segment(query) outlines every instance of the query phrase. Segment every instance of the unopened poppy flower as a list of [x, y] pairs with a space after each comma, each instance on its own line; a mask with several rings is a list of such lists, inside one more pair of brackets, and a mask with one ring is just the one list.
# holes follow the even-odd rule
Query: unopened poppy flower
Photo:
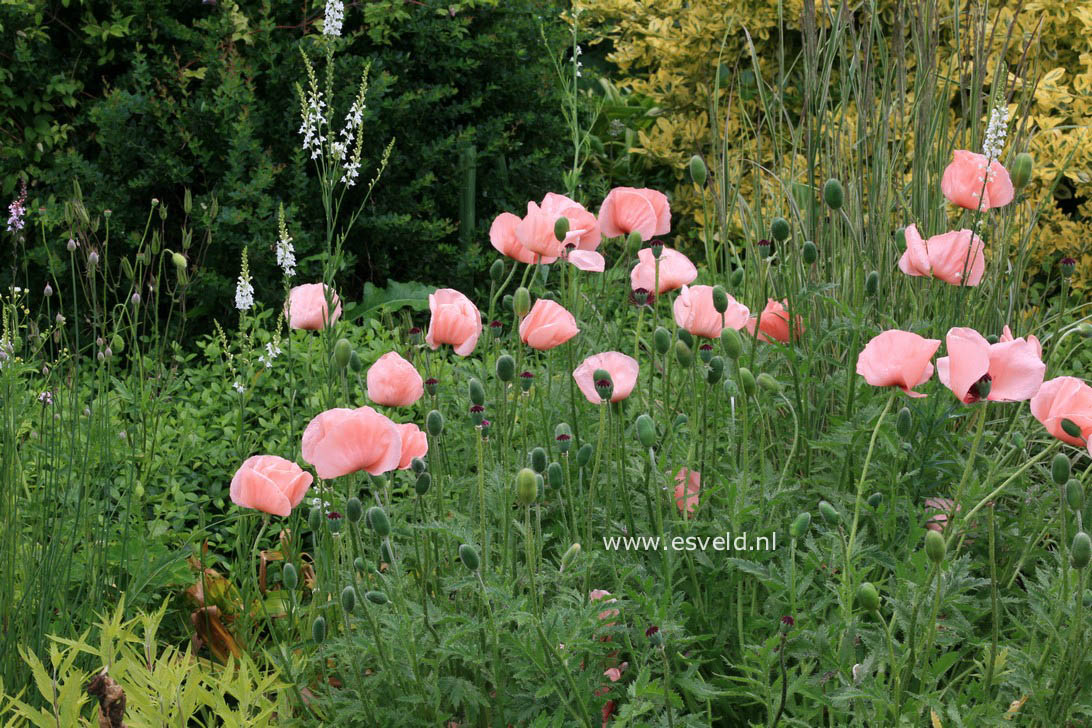
[[366, 376], [367, 394], [372, 401], [385, 406], [408, 406], [413, 404], [424, 394], [423, 379], [412, 364], [397, 353], [392, 351], [383, 355], [369, 368]]
[[[1033, 335], [1028, 335], [1025, 340], [1035, 348], [1037, 356], [1041, 359], [1042, 357], [1042, 347], [1040, 341]], [[1005, 342], [1017, 340], [1013, 335], [1009, 326], [1005, 325], [1002, 333], [998, 340], [1001, 342]]]
[[572, 243], [577, 250], [588, 251], [593, 251], [598, 248], [602, 238], [600, 226], [594, 214], [589, 211], [582, 205], [564, 195], [552, 193], [546, 193], [539, 208], [556, 222], [557, 218], [564, 217], [569, 220], [569, 231], [561, 242], [563, 247]]
[[[596, 601], [602, 600], [606, 603], [613, 603], [617, 601], [615, 598], [605, 599], [605, 597], [610, 597], [611, 593], [605, 590], [599, 589], [589, 591], [589, 601]], [[598, 617], [600, 620], [607, 619], [618, 616], [619, 609], [608, 609], [599, 613]]]
[[871, 339], [859, 355], [856, 370], [872, 386], [897, 386], [911, 397], [923, 397], [927, 395], [913, 391], [913, 388], [927, 381], [933, 373], [932, 357], [941, 344], [940, 340], [924, 338], [911, 332], [894, 329], [885, 331]]
[[465, 295], [455, 289], [438, 289], [429, 296], [431, 319], [425, 342], [434, 350], [442, 344], [453, 344], [456, 355], [465, 357], [473, 351], [483, 329], [480, 311]]
[[426, 433], [413, 423], [406, 423], [397, 425], [401, 438], [401, 451], [398, 469], [403, 470], [410, 468], [413, 458], [422, 458], [428, 453], [428, 443]]
[[747, 307], [737, 302], [732, 296], [728, 296], [728, 307], [723, 314], [717, 312], [713, 300], [713, 287], [706, 285], [688, 286], [684, 285], [680, 294], [673, 303], [674, 320], [679, 327], [694, 335], [709, 338], [717, 338], [725, 328], [741, 329], [748, 324], [749, 312]]
[[[659, 261], [658, 281], [659, 283], [658, 294], [680, 288], [693, 282], [697, 277], [697, 270], [694, 264], [683, 254], [671, 248], [663, 247]], [[656, 292], [657, 270], [657, 262], [650, 247], [638, 250], [639, 261], [631, 271], [631, 288], [635, 290], [641, 288], [650, 291]]]
[[1024, 401], [1034, 396], [1042, 384], [1046, 366], [1041, 360], [1035, 346], [1021, 338], [991, 345], [982, 335], [970, 328], [954, 327], [946, 335], [947, 356], [938, 359], [936, 363], [938, 377], [963, 403], [973, 403], [983, 398], [983, 390], [988, 392], [984, 398], [990, 401]]
[[[778, 341], [786, 344], [790, 338], [789, 315], [784, 301], [780, 302], [769, 298], [767, 304], [761, 313], [756, 316], [752, 315], [746, 324], [747, 330], [752, 336], [756, 336], [756, 327], [758, 340], [767, 342]], [[798, 338], [804, 329], [801, 315], [797, 315], [793, 323], [792, 335]]]
[[901, 271], [912, 276], [934, 277], [954, 285], [960, 285], [964, 280], [966, 285], [976, 286], [980, 283], [985, 271], [984, 242], [969, 229], [950, 232], [923, 240], [915, 225], [911, 223], [905, 230], [906, 248], [898, 263]]
[[700, 473], [683, 467], [676, 475], [675, 479], [677, 484], [674, 489], [675, 501], [680, 512], [688, 516], [692, 514], [699, 504], [700, 480]]
[[645, 188], [618, 187], [610, 191], [601, 206], [598, 219], [602, 234], [607, 237], [626, 236], [635, 231], [640, 233], [642, 240], [649, 240], [655, 236], [667, 234], [670, 230], [670, 205], [664, 193]]
[[548, 299], [538, 299], [519, 325], [520, 340], [535, 350], [549, 350], [569, 340], [580, 331], [572, 314], [556, 302]]
[[[492, 222], [490, 230], [490, 241], [493, 247], [506, 256], [523, 263], [534, 263], [540, 258], [535, 252], [523, 246], [516, 237], [515, 231], [522, 219], [516, 215], [508, 212], [503, 212]], [[552, 263], [554, 259], [544, 259], [540, 262], [547, 263]]]
[[289, 516], [293, 508], [300, 503], [313, 481], [313, 476], [294, 463], [278, 456], [266, 455], [257, 455], [249, 458], [242, 464], [233, 477], [230, 486], [230, 498], [237, 505], [284, 517]]
[[976, 210], [986, 210], [1006, 205], [1014, 199], [1014, 188], [1008, 171], [996, 160], [989, 161], [984, 155], [964, 150], [954, 150], [952, 162], [946, 167], [941, 180], [941, 191], [953, 203], [967, 209]]
[[401, 434], [397, 425], [370, 407], [365, 406], [357, 409], [337, 408], [321, 412], [306, 426], [302, 439], [302, 455], [305, 461], [313, 465], [320, 478], [328, 479], [363, 470], [373, 475], [378, 475], [395, 469], [399, 466], [402, 450]]
[[[1076, 446], [1087, 446], [1092, 455], [1092, 387], [1078, 377], [1062, 376], [1044, 382], [1030, 402], [1031, 412], [1054, 437]], [[1062, 420], [1070, 420], [1080, 431], [1079, 437], [1066, 433], [1062, 427]]]
[[618, 402], [629, 396], [637, 381], [639, 366], [636, 360], [622, 353], [611, 351], [588, 357], [573, 371], [573, 377], [581, 391], [591, 403], [598, 404], [602, 402], [594, 381], [594, 372], [600, 368], [610, 373], [613, 386], [611, 401]]
[[952, 512], [953, 506], [955, 506], [956, 513], [962, 510], [951, 499], [943, 498], [930, 498], [925, 501], [925, 506], [933, 515], [927, 520], [925, 525], [927, 529], [939, 532], [943, 532], [948, 520], [948, 514]]
[[332, 301], [335, 307], [333, 313], [329, 313], [326, 297], [327, 286], [321, 283], [299, 285], [291, 289], [285, 305], [285, 313], [290, 328], [306, 330], [320, 330], [337, 321], [342, 312], [341, 302], [336, 293], [330, 291]]

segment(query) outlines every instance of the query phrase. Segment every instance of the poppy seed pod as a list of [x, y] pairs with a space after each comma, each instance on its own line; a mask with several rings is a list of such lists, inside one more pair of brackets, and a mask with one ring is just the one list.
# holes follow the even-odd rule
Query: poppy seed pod
[[754, 395], [756, 391], [756, 382], [753, 374], [747, 367], [740, 367], [737, 373], [740, 385], [744, 393], [749, 397]]
[[499, 356], [496, 363], [496, 373], [498, 378], [503, 382], [510, 383], [515, 377], [516, 364], [514, 358], [507, 354]]
[[373, 506], [367, 510], [367, 519], [369, 524], [376, 534], [382, 538], [386, 538], [390, 533], [391, 528], [389, 520], [384, 510], [378, 506]]
[[522, 318], [527, 315], [531, 308], [530, 291], [525, 287], [521, 286], [515, 292], [513, 299], [513, 310], [517, 317]]
[[946, 551], [946, 544], [944, 538], [938, 531], [932, 530], [927, 530], [925, 538], [925, 550], [930, 560], [935, 564], [939, 564], [944, 560]]
[[327, 627], [325, 617], [319, 616], [312, 622], [312, 638], [314, 642], [319, 644], [323, 643], [326, 637]]
[[489, 273], [491, 281], [495, 284], [499, 283], [503, 280], [505, 268], [504, 260], [498, 259], [491, 265]]
[[415, 482], [415, 491], [418, 495], [422, 496], [426, 494], [430, 488], [431, 484], [431, 475], [427, 472], [421, 472], [418, 476]]
[[1092, 541], [1087, 533], [1082, 531], [1077, 533], [1073, 540], [1070, 551], [1070, 558], [1072, 567], [1076, 569], [1082, 569], [1087, 567], [1092, 557]]
[[712, 360], [714, 350], [712, 344], [704, 343], [698, 347], [699, 358], [700, 358], [702, 362], [707, 364]]
[[560, 573], [564, 573], [566, 569], [570, 567], [572, 563], [581, 552], [581, 545], [578, 543], [574, 543], [567, 549], [562, 558], [559, 570]]
[[390, 601], [387, 596], [383, 591], [374, 590], [366, 592], [365, 597], [368, 601], [381, 606], [386, 604]]
[[335, 344], [334, 349], [334, 362], [339, 369], [343, 369], [347, 367], [352, 353], [352, 347], [349, 341], [344, 338], [339, 338]]
[[780, 242], [787, 240], [790, 234], [790, 226], [787, 220], [782, 217], [777, 217], [772, 220], [771, 227], [771, 233], [775, 240]]
[[547, 466], [547, 455], [544, 448], [540, 447], [535, 447], [530, 454], [530, 459], [532, 468], [536, 473], [540, 473], [544, 472]]
[[360, 521], [363, 516], [363, 508], [362, 503], [358, 497], [351, 497], [346, 504], [346, 515], [349, 521], [354, 524]]
[[1079, 512], [1083, 509], [1084, 503], [1084, 496], [1083, 487], [1080, 481], [1074, 478], [1069, 480], [1066, 485], [1066, 501], [1070, 508], [1075, 512]]
[[816, 262], [818, 255], [818, 251], [814, 242], [810, 241], [805, 241], [802, 247], [802, 257], [805, 264], [810, 265], [814, 264]]
[[610, 372], [605, 369], [595, 369], [593, 376], [593, 381], [596, 392], [603, 402], [609, 402], [613, 394], [613, 381]]
[[534, 382], [534, 376], [532, 372], [524, 371], [519, 374], [519, 382], [521, 390], [525, 393], [529, 392]]
[[823, 188], [823, 194], [824, 200], [829, 207], [834, 210], [838, 210], [842, 207], [844, 200], [844, 190], [842, 185], [838, 180], [831, 178], [826, 181]]
[[839, 523], [840, 519], [838, 512], [832, 504], [825, 500], [821, 500], [818, 505], [818, 508], [821, 515], [826, 522], [831, 525], [835, 525]]
[[653, 334], [653, 345], [656, 352], [662, 355], [666, 353], [670, 348], [671, 338], [670, 334], [666, 328], [661, 326], [656, 328]]
[[570, 220], [566, 217], [563, 216], [556, 219], [553, 229], [555, 238], [559, 241], [564, 241], [568, 234], [570, 229]]
[[913, 424], [911, 410], [907, 407], [902, 407], [899, 411], [896, 418], [896, 431], [901, 438], [906, 439], [912, 430]]
[[483, 406], [485, 402], [485, 392], [482, 383], [477, 378], [470, 378], [468, 385], [469, 397], [473, 405]]
[[433, 437], [439, 437], [444, 429], [444, 416], [437, 410], [431, 410], [426, 417], [426, 428], [429, 435]]
[[856, 595], [857, 604], [867, 611], [874, 612], [878, 611], [880, 606], [880, 601], [878, 592], [875, 586], [870, 582], [864, 582], [858, 588]]
[[1009, 168], [1010, 180], [1015, 190], [1019, 190], [1025, 187], [1031, 179], [1033, 170], [1033, 156], [1029, 153], [1025, 152], [1017, 155]]
[[689, 346], [681, 338], [675, 342], [675, 353], [677, 361], [684, 367], [689, 367], [693, 362], [693, 354]]
[[712, 299], [714, 310], [720, 314], [724, 314], [728, 307], [729, 302], [727, 292], [721, 285], [717, 285], [712, 288]]
[[636, 418], [635, 427], [639, 441], [643, 447], [650, 448], [656, 443], [656, 430], [654, 421], [648, 414], [644, 413]]
[[790, 534], [794, 539], [798, 539], [805, 535], [810, 528], [811, 520], [811, 513], [806, 511], [799, 514], [790, 527]]
[[515, 485], [517, 504], [524, 506], [528, 506], [536, 501], [538, 494], [538, 486], [536, 473], [529, 468], [522, 468], [517, 475]]
[[726, 328], [721, 333], [721, 342], [727, 356], [734, 361], [738, 359], [742, 352], [742, 339], [738, 330], [731, 328]]
[[693, 182], [699, 187], [703, 187], [707, 180], [707, 168], [700, 155], [694, 154], [689, 161], [689, 171]]
[[1069, 459], [1063, 453], [1057, 453], [1052, 462], [1051, 473], [1055, 484], [1060, 485], [1064, 484], [1070, 479], [1071, 467]]
[[587, 466], [594, 454], [594, 446], [590, 443], [585, 443], [578, 451], [575, 459], [578, 467], [583, 468]]
[[874, 270], [867, 275], [865, 283], [865, 294], [870, 297], [875, 297], [878, 292], [879, 280], [880, 280], [878, 271]]
[[460, 559], [464, 566], [470, 571], [477, 571], [480, 565], [480, 560], [477, 551], [472, 545], [465, 543], [459, 546], [458, 553]]
[[354, 588], [351, 586], [346, 586], [341, 593], [341, 603], [343, 611], [347, 614], [351, 614], [354, 610], [356, 603], [356, 596]]
[[284, 564], [282, 571], [282, 583], [285, 589], [289, 591], [294, 591], [298, 585], [298, 573], [296, 567], [290, 562]]

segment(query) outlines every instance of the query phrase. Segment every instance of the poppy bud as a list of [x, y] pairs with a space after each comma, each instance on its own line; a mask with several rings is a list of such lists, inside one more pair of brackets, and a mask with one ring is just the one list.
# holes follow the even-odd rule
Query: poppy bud
[[326, 621], [324, 617], [318, 616], [312, 624], [312, 638], [315, 643], [321, 644], [325, 640], [327, 629]]
[[906, 439], [909, 435], [912, 429], [913, 424], [911, 410], [907, 407], [902, 407], [899, 411], [896, 418], [896, 431], [901, 438]]
[[419, 475], [427, 470], [427, 464], [421, 457], [415, 457], [411, 459], [411, 468], [413, 473]]
[[496, 372], [498, 379], [507, 383], [512, 381], [515, 377], [515, 372], [516, 364], [514, 358], [507, 354], [499, 356], [496, 362]]
[[343, 611], [347, 614], [351, 614], [355, 608], [356, 600], [355, 589], [351, 586], [346, 586], [341, 593], [341, 603]]
[[694, 340], [692, 334], [688, 331], [684, 329], [680, 329], [678, 332], [678, 336], [679, 340], [683, 341], [688, 347], [694, 347]]
[[531, 307], [530, 292], [526, 287], [521, 286], [516, 291], [513, 298], [513, 310], [517, 317], [522, 318], [527, 315]]
[[298, 585], [298, 573], [295, 566], [290, 562], [283, 565], [281, 581], [282, 580], [283, 587], [289, 591], [294, 591]]
[[567, 549], [562, 558], [559, 572], [563, 574], [581, 552], [581, 545], [578, 543], [574, 543]]
[[476, 549], [469, 544], [463, 544], [459, 546], [458, 553], [460, 559], [465, 567], [470, 571], [477, 571], [480, 565], [480, 560]]
[[814, 264], [817, 259], [818, 253], [816, 245], [811, 241], [805, 241], [802, 247], [802, 257], [805, 264], [810, 265]]
[[427, 472], [421, 472], [418, 476], [415, 482], [415, 491], [418, 495], [422, 496], [426, 494], [430, 488], [431, 484], [431, 475]]
[[536, 473], [540, 473], [544, 472], [547, 466], [547, 456], [544, 448], [540, 447], [536, 447], [531, 451], [530, 458], [531, 464], [533, 469]]
[[1076, 569], [1083, 569], [1088, 565], [1092, 556], [1092, 541], [1087, 533], [1081, 531], [1076, 534], [1073, 540], [1070, 551], [1070, 558], [1072, 567]]
[[590, 443], [585, 443], [577, 452], [575, 460], [578, 467], [582, 468], [588, 465], [594, 453], [594, 446]]
[[624, 244], [625, 251], [629, 254], [634, 254], [640, 247], [643, 240], [640, 231], [632, 231], [627, 237]]
[[735, 289], [737, 289], [742, 285], [744, 277], [744, 270], [741, 268], [736, 268], [731, 274], [729, 278], [730, 285]]
[[734, 361], [738, 359], [742, 352], [742, 339], [738, 330], [731, 328], [725, 328], [721, 333], [721, 342], [727, 356]]
[[367, 519], [368, 523], [378, 536], [385, 539], [390, 533], [391, 528], [389, 520], [384, 510], [378, 506], [373, 506], [367, 510]]
[[637, 417], [635, 425], [638, 439], [642, 446], [646, 448], [650, 448], [656, 443], [656, 430], [654, 421], [648, 414], [644, 413]]
[[1070, 476], [1071, 468], [1069, 459], [1063, 453], [1057, 453], [1054, 457], [1051, 469], [1052, 477], [1056, 485], [1061, 485], [1067, 482]]
[[336, 365], [339, 369], [343, 369], [348, 366], [352, 351], [352, 347], [349, 341], [345, 337], [337, 340], [334, 347], [334, 360]]
[[943, 536], [938, 532], [934, 530], [927, 530], [925, 538], [925, 550], [930, 560], [935, 564], [940, 564], [944, 559], [946, 551], [946, 544]]
[[707, 168], [704, 162], [700, 156], [696, 154], [691, 157], [689, 164], [689, 170], [693, 183], [702, 188], [707, 180]]
[[834, 210], [838, 210], [842, 207], [844, 200], [844, 190], [842, 184], [837, 180], [832, 178], [827, 180], [823, 188], [823, 194], [824, 200], [829, 207]]
[[1080, 428], [1075, 422], [1067, 418], [1063, 418], [1061, 422], [1061, 428], [1068, 436], [1080, 438], [1082, 436]]
[[497, 258], [491, 266], [489, 272], [491, 281], [495, 284], [499, 283], [503, 280], [505, 268], [505, 264], [503, 260]]
[[767, 373], [763, 372], [757, 376], [757, 384], [764, 389], [772, 394], [779, 394], [782, 390], [782, 386], [780, 382]]
[[867, 275], [865, 283], [865, 294], [870, 297], [874, 297], [877, 295], [879, 283], [879, 272], [874, 270]]
[[502, 299], [502, 303], [503, 307], [511, 309], [514, 304], [514, 298], [512, 294], [505, 294]]
[[869, 506], [875, 509], [879, 507], [883, 500], [883, 496], [880, 492], [876, 492], [868, 497], [867, 502]]
[[123, 338], [118, 334], [114, 334], [111, 340], [111, 348], [116, 352], [120, 353], [124, 351], [125, 345]]
[[712, 290], [712, 295], [713, 305], [716, 312], [722, 314], [727, 310], [729, 301], [726, 290], [720, 285], [715, 285]]
[[426, 428], [430, 436], [435, 437], [439, 437], [444, 429], [444, 417], [438, 410], [431, 410], [426, 417]]
[[1016, 448], [1021, 450], [1025, 447], [1026, 443], [1026, 439], [1022, 433], [1018, 432], [1013, 432], [1012, 437], [1013, 443]]
[[172, 254], [172, 261], [175, 268], [181, 271], [187, 269], [187, 259], [180, 253], [176, 252]]
[[313, 532], [317, 532], [321, 529], [324, 519], [324, 515], [323, 510], [319, 505], [310, 510], [308, 518], [308, 524]]
[[536, 501], [538, 494], [538, 487], [536, 475], [534, 471], [528, 468], [523, 468], [518, 473], [516, 479], [516, 498], [519, 505], [528, 506]]
[[655, 351], [663, 356], [670, 348], [671, 336], [667, 329], [659, 325], [653, 333], [653, 343]]
[[684, 367], [687, 367], [691, 365], [693, 361], [693, 354], [689, 346], [681, 338], [675, 342], [675, 353], [677, 361]]
[[564, 217], [560, 217], [555, 221], [554, 228], [554, 236], [559, 241], [564, 241], [570, 229], [570, 222], [568, 218]]
[[355, 569], [362, 572], [366, 570], [366, 563], [362, 557], [355, 557], [353, 564]]
[[771, 227], [771, 233], [775, 240], [780, 242], [787, 240], [790, 234], [790, 226], [787, 220], [782, 217], [777, 217], [772, 220]]
[[818, 508], [821, 515], [826, 522], [831, 525], [835, 525], [839, 523], [840, 519], [838, 512], [832, 504], [825, 500], [821, 500], [819, 503]]
[[754, 395], [756, 390], [756, 382], [753, 374], [748, 368], [740, 367], [737, 373], [740, 385], [745, 394], [749, 397]]
[[349, 521], [354, 524], [360, 521], [363, 516], [363, 510], [362, 503], [358, 497], [351, 497], [346, 504], [346, 515]]
[[395, 557], [392, 546], [389, 540], [384, 540], [380, 546], [380, 552], [381, 562], [392, 563], [395, 561]]
[[790, 535], [795, 539], [799, 539], [808, 532], [811, 522], [811, 517], [810, 513], [805, 511], [799, 514], [790, 527]]
[[366, 592], [365, 596], [367, 600], [377, 605], [384, 605], [390, 601], [384, 592], [376, 590]]
[[1080, 481], [1076, 479], [1070, 479], [1066, 485], [1066, 499], [1069, 506], [1074, 512], [1078, 512], [1082, 511], [1084, 503], [1084, 498], [1083, 487]]
[[355, 373], [360, 373], [363, 369], [363, 363], [358, 353], [354, 350], [350, 353], [349, 360], [349, 369]]
[[1081, 324], [1077, 328], [1078, 333], [1084, 338], [1092, 338], [1092, 324], [1086, 322]]
[[551, 488], [556, 489], [560, 489], [564, 484], [564, 472], [559, 462], [551, 462], [546, 469], [546, 478]]
[[471, 403], [475, 405], [483, 406], [485, 401], [485, 392], [482, 383], [476, 378], [470, 378], [468, 387]]
[[724, 359], [719, 356], [714, 356], [708, 360], [709, 370], [707, 374], [707, 383], [712, 385], [720, 381], [724, 371], [725, 365]]
[[1027, 185], [1031, 178], [1033, 169], [1033, 158], [1031, 154], [1025, 152], [1017, 155], [1010, 166], [1009, 172], [1011, 181], [1015, 190], [1021, 190]]
[[688, 416], [684, 413], [680, 413], [676, 418], [673, 424], [673, 429], [677, 431], [688, 424]]
[[894, 236], [894, 240], [900, 252], [906, 250], [906, 240], [905, 236], [906, 226], [896, 229]]
[[870, 582], [864, 582], [858, 588], [856, 596], [857, 604], [867, 611], [875, 612], [879, 610], [880, 602], [879, 595], [875, 586]]

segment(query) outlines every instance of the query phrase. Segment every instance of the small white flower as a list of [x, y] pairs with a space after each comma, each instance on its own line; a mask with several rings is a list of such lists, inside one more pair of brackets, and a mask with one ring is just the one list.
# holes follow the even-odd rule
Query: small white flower
[[248, 278], [240, 276], [237, 282], [237, 287], [235, 297], [235, 304], [237, 309], [241, 311], [247, 311], [253, 306], [254, 302], [253, 293], [254, 295], [254, 289]]
[[344, 6], [342, 0], [327, 0], [323, 28], [323, 35], [331, 37], [339, 37], [341, 33], [344, 16]]
[[232, 386], [237, 392], [241, 394], [245, 392], [245, 388], [239, 381], [235, 381]]
[[987, 127], [983, 144], [983, 154], [991, 161], [1000, 157], [1007, 133], [1008, 111], [1007, 106], [998, 106], [992, 110], [990, 120]]

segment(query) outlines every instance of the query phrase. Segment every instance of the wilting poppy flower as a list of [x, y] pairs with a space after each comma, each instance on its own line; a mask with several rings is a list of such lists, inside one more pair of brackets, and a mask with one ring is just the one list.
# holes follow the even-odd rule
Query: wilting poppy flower
[[933, 373], [933, 365], [930, 360], [940, 345], [940, 340], [924, 338], [914, 333], [900, 330], [888, 330], [874, 337], [859, 354], [856, 370], [870, 384], [876, 386], [898, 386], [911, 397], [923, 397], [927, 395], [913, 391], [913, 388], [927, 381]]
[[319, 330], [337, 321], [343, 311], [338, 295], [331, 291], [332, 301], [335, 307], [333, 314], [329, 314], [325, 291], [327, 290], [324, 284], [320, 283], [298, 285], [291, 290], [285, 305], [285, 313], [290, 328], [306, 330]]
[[[664, 247], [659, 258], [658, 289], [659, 294], [680, 288], [693, 282], [697, 277], [697, 270], [693, 263], [683, 254], [671, 248]], [[639, 288], [656, 292], [657, 262], [650, 248], [643, 248], [638, 251], [639, 261], [631, 271], [631, 288], [635, 290]]]
[[304, 460], [313, 465], [320, 478], [328, 479], [363, 470], [375, 476], [399, 467], [402, 451], [401, 435], [397, 425], [370, 407], [362, 407], [357, 409], [337, 408], [320, 413], [306, 426], [302, 439], [302, 453]]
[[278, 456], [266, 455], [256, 455], [247, 459], [236, 472], [230, 484], [230, 498], [237, 505], [284, 517], [289, 516], [292, 509], [300, 503], [313, 481], [313, 476], [294, 463]]
[[692, 471], [687, 468], [682, 468], [675, 476], [676, 484], [674, 491], [676, 505], [681, 512], [688, 516], [692, 514], [699, 504], [700, 480], [700, 472]]
[[385, 406], [409, 406], [416, 402], [424, 393], [423, 379], [412, 364], [397, 353], [392, 351], [383, 355], [369, 368], [366, 376], [367, 394], [372, 401]]
[[[1092, 455], [1092, 392], [1092, 388], [1082, 380], [1072, 376], [1062, 376], [1044, 382], [1030, 402], [1031, 412], [1053, 436], [1070, 444], [1078, 446], [1087, 445]], [[1080, 431], [1079, 437], [1068, 434], [1062, 428], [1062, 420], [1070, 420]]]
[[[948, 515], [952, 510], [954, 503], [951, 499], [943, 498], [930, 498], [925, 501], [925, 507], [934, 514], [927, 520], [925, 525], [927, 529], [939, 532], [943, 532], [948, 520]], [[954, 506], [957, 512], [961, 511], [960, 506]]]
[[453, 344], [456, 355], [465, 357], [473, 351], [483, 328], [481, 314], [475, 305], [463, 294], [457, 290], [445, 288], [437, 290], [428, 296], [431, 315], [430, 325], [426, 337], [426, 343], [434, 350], [442, 344]]
[[938, 377], [962, 402], [972, 403], [982, 398], [983, 378], [989, 383], [986, 399], [990, 401], [1023, 401], [1032, 398], [1041, 386], [1046, 368], [1034, 346], [1023, 339], [1012, 340], [991, 345], [982, 335], [970, 328], [957, 327], [949, 330], [946, 336], [947, 356], [938, 359], [936, 365]]
[[996, 160], [990, 161], [983, 155], [964, 150], [955, 150], [952, 162], [946, 168], [941, 179], [941, 191], [951, 202], [964, 208], [975, 210], [979, 209], [986, 210], [1006, 205], [1014, 199], [1014, 188], [1007, 170]]
[[635, 386], [639, 371], [638, 361], [622, 353], [610, 351], [588, 357], [574, 370], [573, 377], [581, 391], [591, 403], [598, 404], [602, 402], [594, 381], [594, 372], [598, 369], [603, 369], [610, 373], [613, 386], [611, 401], [618, 402], [629, 396]]
[[575, 319], [564, 307], [554, 301], [547, 299], [538, 299], [520, 324], [519, 329], [520, 339], [530, 347], [539, 350], [549, 350], [569, 340], [579, 332]]
[[749, 314], [747, 307], [737, 302], [732, 296], [728, 296], [728, 307], [723, 315], [715, 310], [713, 299], [713, 287], [706, 285], [688, 286], [684, 285], [680, 294], [673, 303], [673, 311], [676, 324], [693, 335], [708, 338], [717, 338], [725, 328], [741, 329], [747, 325]]
[[404, 470], [411, 467], [411, 463], [414, 458], [422, 458], [428, 453], [428, 445], [426, 433], [421, 430], [416, 424], [410, 423], [397, 425], [401, 438], [401, 451], [398, 469]]
[[[746, 324], [747, 330], [752, 336], [756, 336], [756, 327], [758, 340], [767, 342], [778, 341], [786, 344], [790, 339], [789, 322], [789, 316], [784, 304], [773, 299], [768, 299], [767, 305], [761, 313], [756, 316], [752, 315]], [[793, 336], [798, 338], [804, 329], [801, 315], [797, 315], [793, 324]]]
[[984, 243], [972, 231], [965, 229], [931, 237], [927, 240], [922, 239], [915, 225], [911, 224], [905, 230], [906, 248], [898, 263], [901, 271], [912, 276], [934, 277], [954, 285], [960, 285], [963, 281], [970, 286], [976, 286], [980, 283], [985, 271]]
[[645, 188], [638, 189], [626, 187], [618, 187], [610, 191], [601, 206], [598, 218], [602, 234], [607, 237], [625, 236], [635, 231], [640, 233], [642, 240], [648, 240], [658, 235], [664, 235], [670, 232], [670, 205], [664, 193]]

